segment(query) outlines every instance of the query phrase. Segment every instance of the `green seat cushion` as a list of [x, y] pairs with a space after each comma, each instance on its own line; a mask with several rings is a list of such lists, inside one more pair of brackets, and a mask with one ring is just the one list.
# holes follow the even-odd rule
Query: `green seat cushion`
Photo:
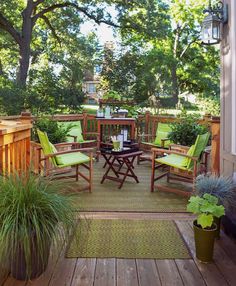
[[171, 155], [163, 156], [165, 157], [155, 159], [155, 161], [159, 163], [168, 165], [174, 167], [184, 170], [187, 170], [185, 163], [185, 157], [184, 157], [180, 155], [174, 154], [169, 154]]
[[64, 154], [56, 156], [56, 160], [58, 165], [58, 167], [62, 167], [71, 166], [78, 164], [87, 163], [90, 161], [90, 157], [80, 152], [76, 152], [72, 153]]

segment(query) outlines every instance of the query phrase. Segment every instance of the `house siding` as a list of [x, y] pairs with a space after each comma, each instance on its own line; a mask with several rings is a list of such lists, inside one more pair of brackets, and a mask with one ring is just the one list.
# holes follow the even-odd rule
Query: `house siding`
[[236, 173], [236, 155], [233, 154], [233, 149], [232, 142], [235, 143], [235, 137], [236, 133], [235, 126], [236, 128], [235, 120], [236, 106], [233, 106], [233, 97], [236, 96], [234, 87], [236, 79], [235, 70], [235, 60], [236, 53], [235, 48], [236, 34], [235, 25], [236, 11], [236, 7], [235, 0], [225, 0], [224, 3], [229, 5], [229, 20], [227, 25], [224, 25], [223, 38], [221, 44], [221, 142], [220, 163], [221, 173], [228, 176], [232, 176], [235, 171]]

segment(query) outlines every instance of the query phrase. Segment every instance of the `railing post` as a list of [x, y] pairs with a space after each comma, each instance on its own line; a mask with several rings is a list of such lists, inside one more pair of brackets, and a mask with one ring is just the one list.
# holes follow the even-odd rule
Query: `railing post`
[[26, 123], [27, 124], [32, 123], [33, 119], [31, 112], [25, 111], [27, 112], [21, 112], [20, 120], [22, 123]]
[[211, 127], [212, 138], [211, 155], [211, 173], [217, 175], [221, 174], [220, 173], [220, 118], [218, 117], [214, 117], [211, 121], [210, 119]]
[[151, 115], [150, 111], [146, 111], [145, 116], [145, 134], [149, 134], [149, 127], [150, 115]]

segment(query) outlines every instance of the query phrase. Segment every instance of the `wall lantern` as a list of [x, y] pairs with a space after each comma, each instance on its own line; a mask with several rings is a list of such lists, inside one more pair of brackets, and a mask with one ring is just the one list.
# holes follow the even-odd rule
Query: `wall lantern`
[[205, 13], [209, 13], [208, 14], [204, 19], [202, 23], [202, 29], [201, 34], [202, 32], [201, 40], [202, 38], [202, 43], [206, 45], [212, 45], [217, 44], [221, 41], [222, 29], [223, 24], [227, 23], [228, 21], [228, 5], [220, 1], [213, 5], [212, 6], [211, 1], [209, 1], [209, 5], [208, 8], [203, 11]]

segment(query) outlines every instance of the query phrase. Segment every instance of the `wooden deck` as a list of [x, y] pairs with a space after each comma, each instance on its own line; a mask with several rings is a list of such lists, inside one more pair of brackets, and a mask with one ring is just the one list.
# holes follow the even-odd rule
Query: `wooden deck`
[[[179, 286], [183, 285], [188, 286], [199, 286], [203, 285], [212, 286], [236, 285], [236, 242], [232, 240], [222, 232], [221, 239], [216, 241], [214, 256], [214, 263], [210, 264], [204, 264], [199, 262], [195, 257], [194, 240], [192, 226], [193, 215], [186, 213], [150, 213], [106, 212], [86, 212], [79, 215], [95, 219], [160, 219], [174, 220], [188, 247], [192, 255], [192, 259], [159, 260], [149, 259], [97, 259], [65, 258], [64, 254], [66, 250], [62, 247], [51, 251], [55, 254], [49, 258], [50, 260], [46, 272], [40, 277], [32, 281], [18, 281], [9, 276], [6, 277], [0, 281], [0, 286], [137, 286]], [[99, 167], [102, 162], [94, 169], [102, 172]], [[144, 171], [138, 167], [137, 171], [144, 174]]]
[[53, 256], [50, 260], [47, 270], [44, 275], [35, 280], [27, 282], [17, 281], [9, 276], [1, 285], [8, 286], [70, 286], [107, 286], [132, 286], [149, 286], [156, 285], [169, 286], [176, 285], [199, 286], [204, 285], [213, 286], [236, 285], [235, 273], [236, 271], [236, 242], [227, 237], [222, 231], [221, 239], [216, 242], [215, 249], [214, 263], [210, 264], [205, 264], [198, 262], [194, 256], [194, 243], [191, 214], [151, 214], [117, 213], [85, 213], [86, 217], [113, 219], [125, 218], [134, 219], [146, 218], [153, 219], [173, 219], [176, 223], [191, 252], [193, 258], [185, 260], [164, 260], [142, 259], [68, 259], [64, 258], [64, 248], [56, 249], [57, 255]]

